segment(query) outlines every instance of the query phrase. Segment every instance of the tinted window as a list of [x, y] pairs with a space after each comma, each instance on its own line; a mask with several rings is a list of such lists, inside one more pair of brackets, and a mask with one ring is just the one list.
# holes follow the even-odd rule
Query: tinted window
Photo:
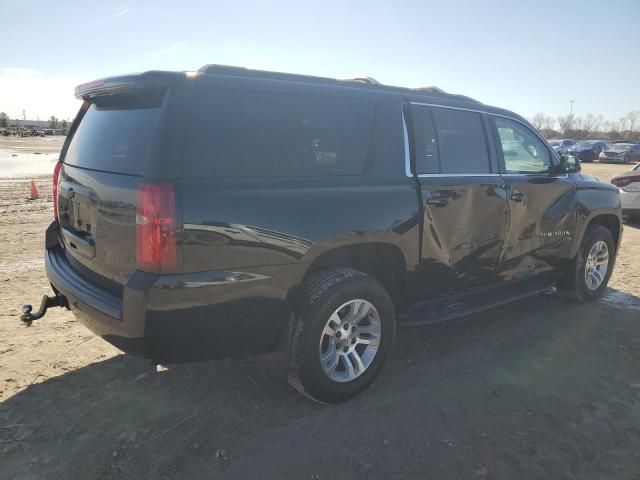
[[373, 104], [359, 99], [225, 89], [202, 88], [199, 93], [188, 136], [183, 173], [186, 177], [212, 176], [219, 177], [321, 176], [361, 174], [364, 168], [369, 146], [373, 116]]
[[416, 160], [416, 172], [419, 174], [435, 174], [440, 173], [438, 150], [437, 142], [434, 128], [429, 108], [416, 105], [412, 105], [411, 107], [415, 140], [414, 140]]
[[546, 173], [550, 165], [550, 154], [547, 148], [541, 140], [530, 130], [523, 125], [517, 122], [502, 118], [496, 117], [495, 122], [499, 137], [505, 164], [505, 169], [507, 173]]
[[489, 159], [481, 117], [479, 113], [445, 108], [432, 108], [441, 159], [441, 173], [462, 173], [469, 174], [490, 172]]
[[76, 166], [110, 172], [139, 175], [143, 173], [160, 114], [160, 107], [163, 96], [162, 92], [142, 92], [135, 94], [123, 94], [100, 97], [93, 100], [81, 121], [70, 143], [64, 159], [65, 163]]

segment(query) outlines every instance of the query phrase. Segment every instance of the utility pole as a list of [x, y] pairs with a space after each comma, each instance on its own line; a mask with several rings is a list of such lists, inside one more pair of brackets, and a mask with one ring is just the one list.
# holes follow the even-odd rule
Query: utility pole
[[574, 100], [570, 100], [570, 109], [568, 121], [568, 130], [571, 130], [573, 117], [572, 116]]

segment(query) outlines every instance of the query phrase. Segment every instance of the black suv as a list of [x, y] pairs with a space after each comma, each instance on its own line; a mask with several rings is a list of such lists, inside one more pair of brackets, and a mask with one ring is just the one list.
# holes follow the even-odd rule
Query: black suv
[[287, 352], [289, 383], [309, 397], [326, 402], [342, 401], [364, 390], [379, 373], [393, 342], [396, 326], [435, 323], [556, 287], [563, 296], [580, 302], [600, 298], [610, 277], [621, 236], [621, 209], [617, 188], [580, 173], [579, 160], [557, 156], [545, 140], [522, 116], [435, 88], [409, 89], [381, 85], [371, 79], [338, 80], [210, 65], [195, 72], [152, 72], [104, 79], [76, 87], [76, 97], [85, 100], [67, 138], [54, 177], [55, 220], [47, 231], [45, 263], [55, 296], [44, 298], [41, 311], [33, 314], [27, 305], [21, 319], [28, 323], [42, 316], [48, 306], [67, 306], [88, 328], [125, 352], [139, 353], [161, 364], [279, 351]]

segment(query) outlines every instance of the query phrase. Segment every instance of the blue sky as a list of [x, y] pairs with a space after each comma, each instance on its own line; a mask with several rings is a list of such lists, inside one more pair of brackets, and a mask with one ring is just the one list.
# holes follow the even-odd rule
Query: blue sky
[[540, 111], [556, 116], [568, 113], [570, 99], [578, 115], [591, 112], [616, 120], [630, 110], [640, 110], [640, 0], [519, 2], [515, 1], [344, 1], [326, 0], [322, 2], [279, 1], [72, 1], [0, 0], [0, 31], [3, 39], [0, 57], [0, 110], [16, 118], [25, 109], [28, 117], [73, 117], [79, 105], [73, 98], [73, 87], [78, 83], [105, 76], [151, 69], [195, 70], [207, 62], [334, 77], [371, 76], [384, 83], [406, 86], [436, 85], [450, 92], [468, 94], [483, 102], [511, 109], [528, 117]]

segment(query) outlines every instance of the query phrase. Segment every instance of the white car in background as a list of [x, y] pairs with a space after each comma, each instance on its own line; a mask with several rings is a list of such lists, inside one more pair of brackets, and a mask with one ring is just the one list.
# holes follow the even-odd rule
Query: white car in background
[[610, 182], [619, 187], [619, 189], [623, 213], [623, 214], [636, 217], [636, 218], [640, 217], [640, 163], [637, 163], [632, 170], [615, 176]]
[[570, 147], [571, 147], [577, 143], [570, 139], [552, 139], [548, 142], [554, 150], [560, 155], [565, 155]]

